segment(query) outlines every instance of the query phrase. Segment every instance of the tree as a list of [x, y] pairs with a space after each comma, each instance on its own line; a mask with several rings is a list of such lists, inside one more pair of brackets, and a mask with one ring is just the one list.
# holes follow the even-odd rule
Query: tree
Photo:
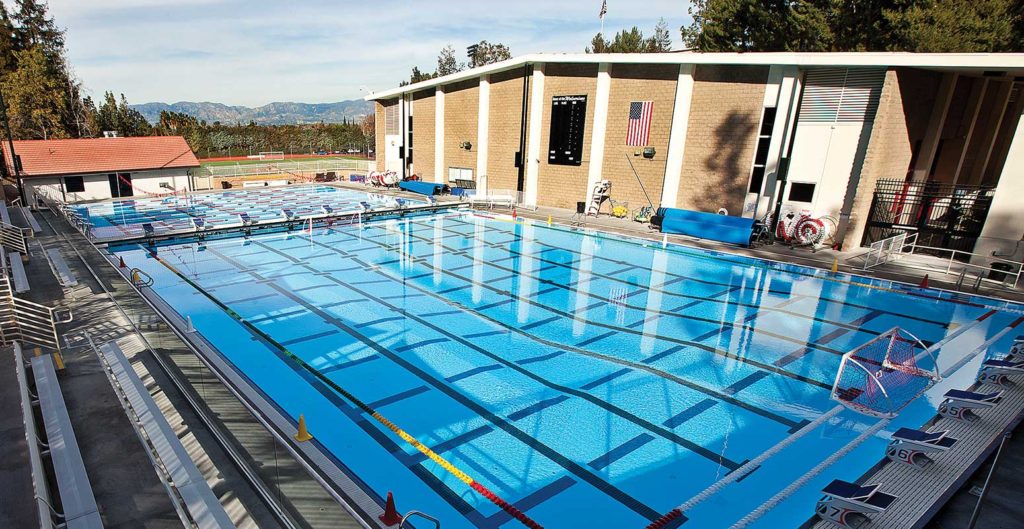
[[15, 30], [12, 22], [4, 4], [0, 1], [0, 74], [5, 75], [13, 71], [16, 67], [16, 63], [14, 53], [16, 51]]
[[681, 27], [681, 33], [685, 47], [702, 51], [823, 51], [829, 46], [831, 33], [817, 4], [836, 1], [832, 0], [814, 0], [806, 2], [799, 2], [788, 0], [695, 0], [688, 9], [693, 21], [689, 27]]
[[115, 131], [122, 136], [143, 136], [152, 134], [153, 130], [142, 114], [129, 106], [123, 93], [119, 102], [112, 92], [108, 91], [104, 96], [104, 102], [98, 107], [96, 120], [99, 132], [108, 131]]
[[669, 52], [672, 48], [672, 42], [671, 37], [666, 20], [661, 17], [655, 27], [654, 34], [648, 40], [648, 52], [657, 53]]
[[1003, 0], [933, 0], [925, 2], [916, 2], [906, 10], [887, 12], [887, 19], [899, 48], [909, 51], [922, 52], [960, 52], [1019, 51], [1020, 34], [1016, 32], [1014, 26], [1020, 23], [1021, 17], [1019, 7]]
[[454, 48], [450, 44], [440, 51], [437, 62], [437, 67], [435, 73], [437, 77], [453, 74], [462, 71], [466, 65], [457, 61]]
[[980, 52], [1019, 51], [1024, 43], [1023, 1], [1019, 0], [735, 0], [695, 0], [689, 9], [694, 23], [680, 29], [686, 47], [702, 51], [863, 51]]
[[469, 67], [476, 67], [499, 62], [510, 59], [511, 55], [510, 49], [506, 45], [498, 43], [490, 43], [485, 40], [481, 40], [476, 46], [475, 51], [470, 59]]
[[66, 104], [63, 87], [50, 70], [50, 64], [41, 48], [35, 47], [13, 53], [18, 67], [3, 78], [2, 88], [7, 106], [12, 135], [19, 139], [35, 139], [62, 138], [70, 136], [64, 122], [63, 110]]
[[664, 19], [660, 19], [651, 37], [645, 38], [642, 31], [635, 26], [627, 30], [623, 30], [616, 33], [611, 41], [606, 40], [603, 34], [599, 33], [594, 36], [589, 47], [585, 48], [586, 53], [657, 53], [671, 51], [671, 39]]

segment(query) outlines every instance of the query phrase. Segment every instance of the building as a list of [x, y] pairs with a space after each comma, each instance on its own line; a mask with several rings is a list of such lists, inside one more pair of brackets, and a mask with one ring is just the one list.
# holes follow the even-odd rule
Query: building
[[834, 216], [839, 222], [839, 239], [847, 250], [904, 231], [920, 233], [920, 244], [991, 254], [1024, 256], [1024, 174], [1023, 96], [1024, 54], [798, 53], [680, 53], [658, 54], [542, 54], [526, 56], [368, 95], [376, 103], [377, 167], [440, 182], [472, 178], [478, 188], [518, 191], [521, 204], [573, 208], [604, 178], [612, 182], [612, 197], [634, 208], [649, 204], [713, 212], [723, 208], [731, 215], [763, 218], [780, 195], [785, 211]]
[[[201, 165], [182, 136], [154, 136], [150, 137], [112, 137], [81, 139], [32, 140], [13, 141], [14, 151], [20, 161], [20, 173], [26, 203], [34, 203], [37, 195], [43, 194], [71, 202], [134, 196], [140, 194], [155, 194], [192, 190], [191, 174]], [[3, 143], [6, 176], [14, 174], [8, 144]]]

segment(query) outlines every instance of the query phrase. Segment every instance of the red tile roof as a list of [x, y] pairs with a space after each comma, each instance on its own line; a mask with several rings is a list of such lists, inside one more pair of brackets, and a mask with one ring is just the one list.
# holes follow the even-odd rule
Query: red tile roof
[[[38, 140], [24, 140], [14, 141], [14, 149], [22, 163], [22, 176], [30, 177], [112, 172], [122, 172], [168, 168], [194, 168], [200, 165], [196, 157], [182, 136], [151, 136], [138, 137]], [[11, 167], [7, 141], [2, 143], [4, 162]]]

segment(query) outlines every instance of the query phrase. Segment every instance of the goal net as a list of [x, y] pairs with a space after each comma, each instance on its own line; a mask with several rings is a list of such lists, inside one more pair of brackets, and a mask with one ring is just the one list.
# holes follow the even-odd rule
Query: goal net
[[285, 160], [285, 155], [283, 151], [267, 151], [265, 152], [259, 152], [259, 159], [264, 160]]
[[896, 416], [899, 411], [939, 380], [936, 363], [930, 351], [912, 334], [895, 326], [888, 331], [843, 355], [832, 391], [832, 398], [850, 409], [872, 416], [890, 418]]

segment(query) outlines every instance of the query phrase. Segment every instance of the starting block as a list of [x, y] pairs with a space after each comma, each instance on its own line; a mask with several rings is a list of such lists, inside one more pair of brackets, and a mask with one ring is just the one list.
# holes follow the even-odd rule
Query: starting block
[[1014, 361], [1021, 360], [1024, 356], [1024, 335], [1015, 338], [1010, 350], [1007, 360]]
[[287, 221], [296, 221], [299, 217], [295, 212], [290, 209], [282, 209], [282, 213]]
[[331, 206], [327, 204], [323, 204], [321, 207], [325, 214], [329, 215], [333, 214], [334, 210]]
[[359, 204], [363, 212], [369, 211], [372, 207], [371, 204], [365, 201], [360, 201]]
[[201, 217], [191, 217], [190, 219], [194, 229], [197, 231], [205, 231], [207, 228], [207, 224], [205, 218]]
[[821, 491], [825, 494], [817, 503], [816, 512], [820, 517], [840, 527], [850, 529], [858, 529], [869, 522], [868, 514], [878, 514], [883, 512], [898, 498], [878, 491], [882, 484], [866, 486], [862, 487], [853, 483], [838, 480], [834, 480]]
[[928, 432], [907, 428], [901, 428], [892, 435], [891, 440], [886, 450], [886, 456], [893, 461], [924, 469], [935, 461], [926, 454], [936, 452], [943, 452], [949, 449], [958, 441], [954, 438], [947, 437], [948, 431], [934, 432]]
[[984, 361], [977, 379], [979, 383], [996, 385], [1004, 387], [1012, 387], [1016, 384], [1008, 377], [1015, 376], [1024, 375], [1024, 362], [1004, 360], [989, 359]]
[[953, 419], [971, 422], [977, 421], [980, 417], [976, 414], [974, 410], [986, 409], [994, 406], [1002, 400], [1003, 392], [1001, 391], [985, 394], [961, 390], [950, 390], [944, 395], [945, 399], [940, 405], [938, 410], [940, 415]]
[[243, 226], [250, 226], [254, 223], [252, 218], [246, 213], [245, 214], [244, 212], [239, 214], [239, 218], [242, 223]]

